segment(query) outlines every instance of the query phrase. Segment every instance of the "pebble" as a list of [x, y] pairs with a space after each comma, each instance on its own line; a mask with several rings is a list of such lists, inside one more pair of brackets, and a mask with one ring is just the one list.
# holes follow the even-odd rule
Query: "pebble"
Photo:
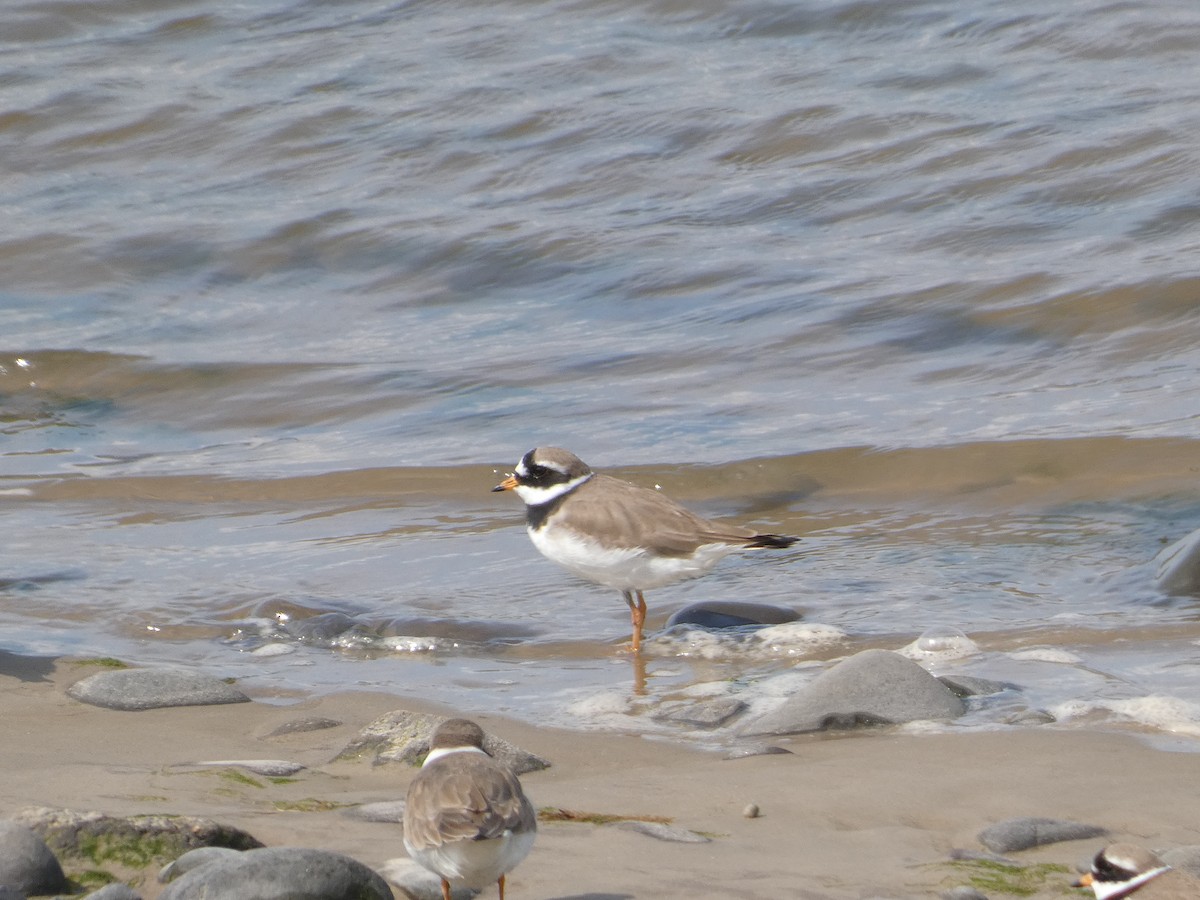
[[988, 900], [988, 897], [975, 888], [968, 886], [958, 886], [940, 894], [941, 900]]
[[732, 697], [717, 697], [696, 701], [683, 703], [658, 711], [653, 717], [656, 721], [687, 725], [698, 728], [712, 729], [719, 727], [748, 708], [744, 702]]
[[616, 828], [642, 834], [660, 840], [681, 843], [705, 843], [712, 842], [710, 838], [692, 831], [675, 826], [662, 823], [633, 820], [625, 820], [612, 824]]
[[1003, 821], [990, 826], [979, 833], [978, 839], [988, 849], [996, 853], [1006, 853], [1024, 850], [1057, 842], [1097, 838], [1108, 833], [1102, 827], [1055, 819], [1031, 817], [1021, 817]]
[[788, 734], [867, 725], [892, 724], [924, 720], [953, 719], [963, 714], [966, 708], [961, 698], [917, 663], [891, 651], [873, 649], [863, 651], [837, 663], [790, 697], [777, 709], [749, 722], [740, 729], [742, 735]]
[[171, 669], [122, 669], [96, 673], [70, 686], [66, 693], [81, 702], [106, 708], [129, 711], [168, 707], [249, 702], [249, 697], [233, 686], [219, 679], [190, 671]]
[[742, 815], [746, 818], [753, 819], [761, 816], [761, 812], [760, 808], [757, 804], [751, 803], [744, 807]]

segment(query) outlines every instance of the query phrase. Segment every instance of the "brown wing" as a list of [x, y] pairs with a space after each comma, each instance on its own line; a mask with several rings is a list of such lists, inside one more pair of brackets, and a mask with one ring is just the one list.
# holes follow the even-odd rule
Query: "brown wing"
[[512, 772], [488, 757], [475, 753], [456, 754], [434, 761], [423, 769], [409, 786], [404, 817], [405, 840], [415, 848], [423, 849], [461, 840], [485, 840], [499, 837], [507, 830], [536, 831], [536, 814]]
[[692, 512], [660, 492], [604, 475], [596, 475], [573, 492], [569, 508], [571, 524], [583, 531], [613, 535], [613, 545], [643, 547], [661, 555], [678, 556], [691, 554], [698, 546], [711, 543], [745, 545], [753, 541], [757, 532], [742, 527], [708, 520]]

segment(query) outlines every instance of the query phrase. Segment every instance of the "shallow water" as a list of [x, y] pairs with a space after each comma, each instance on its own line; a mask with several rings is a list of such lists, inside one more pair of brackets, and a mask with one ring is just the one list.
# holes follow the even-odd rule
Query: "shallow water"
[[[1125, 727], [1185, 742], [1200, 734], [1197, 601], [1156, 591], [1151, 558], [1200, 524], [1196, 427], [1200, 398], [1200, 286], [1193, 263], [1200, 240], [1200, 94], [1189, 64], [1200, 34], [1200, 9], [1186, 3], [870, 2], [576, 2], [255, 3], [115, 1], [24, 4], [0, 34], [0, 124], [7, 217], [0, 244], [0, 635], [9, 651], [107, 656], [205, 667], [276, 701], [347, 687], [371, 687], [573, 727], [671, 730], [652, 717], [676, 699], [729, 692], [760, 706], [822, 661], [868, 646], [905, 647], [931, 628], [960, 629], [977, 649], [926, 664], [1018, 683], [1023, 692], [981, 704], [960, 727], [995, 727], [1022, 709], [1047, 709], [1070, 727]], [[601, 469], [662, 489], [702, 512], [804, 537], [792, 551], [730, 559], [708, 578], [650, 593], [652, 626], [696, 599], [748, 599], [798, 608], [805, 624], [766, 636], [658, 635], [649, 642], [645, 695], [633, 694], [626, 608], [615, 593], [577, 582], [538, 556], [524, 535], [518, 502], [488, 489], [536, 443], [567, 445]]]

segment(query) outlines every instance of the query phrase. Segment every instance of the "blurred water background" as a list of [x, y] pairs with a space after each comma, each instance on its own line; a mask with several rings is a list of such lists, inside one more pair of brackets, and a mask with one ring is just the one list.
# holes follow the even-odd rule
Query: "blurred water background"
[[[237, 3], [232, 0], [30, 0], [6, 9], [0, 39], [0, 649], [173, 664], [238, 678], [256, 696], [277, 703], [344, 688], [385, 690], [556, 725], [656, 730], [655, 713], [680, 700], [728, 691], [764, 703], [795, 673], [866, 646], [905, 647], [924, 635], [931, 667], [1011, 681], [1023, 688], [964, 722], [990, 728], [1044, 709], [1065, 726], [1126, 728], [1189, 744], [1200, 734], [1200, 618], [1196, 600], [1157, 589], [1151, 558], [1200, 524], [1200, 271], [1200, 83], [1194, 75], [1200, 8], [1190, 0], [790, 0], [447, 0]], [[804, 537], [793, 552], [728, 560], [712, 577], [650, 593], [651, 627], [695, 600], [749, 599], [798, 609], [802, 623], [764, 635], [667, 632], [648, 641], [646, 693], [631, 692], [627, 611], [616, 593], [579, 582], [535, 554], [515, 498], [488, 489], [535, 444], [566, 445], [600, 469], [663, 489], [702, 512]]]

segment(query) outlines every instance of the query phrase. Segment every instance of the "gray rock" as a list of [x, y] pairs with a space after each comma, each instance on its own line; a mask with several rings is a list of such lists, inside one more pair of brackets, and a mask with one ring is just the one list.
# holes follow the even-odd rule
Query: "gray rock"
[[960, 886], [951, 889], [940, 894], [941, 900], [988, 900], [988, 897], [973, 887], [967, 886]]
[[1155, 580], [1157, 587], [1165, 593], [1175, 595], [1200, 595], [1200, 528], [1159, 552], [1153, 559], [1157, 566]]
[[24, 892], [6, 885], [0, 885], [0, 900], [27, 900], [26, 896]]
[[988, 679], [965, 675], [942, 675], [937, 678], [959, 697], [984, 696], [1015, 689], [1014, 685], [1004, 683]]
[[747, 735], [788, 734], [865, 725], [895, 724], [920, 720], [956, 718], [964, 713], [965, 706], [960, 698], [918, 664], [893, 652], [884, 650], [866, 650], [839, 662], [785, 701], [780, 708], [745, 724], [740, 732]]
[[99, 840], [128, 842], [147, 841], [153, 844], [156, 854], [169, 860], [197, 847], [217, 846], [240, 850], [261, 847], [261, 843], [245, 832], [207, 819], [187, 816], [145, 815], [126, 817], [111, 817], [98, 812], [84, 812], [46, 808], [31, 808], [22, 810], [13, 818], [31, 827], [59, 857], [84, 857], [83, 849]]
[[152, 708], [249, 702], [249, 698], [239, 690], [219, 679], [191, 671], [171, 669], [125, 669], [100, 672], [74, 683], [66, 692], [75, 699], [92, 705], [119, 710], [143, 710]]
[[721, 758], [728, 760], [734, 760], [766, 755], [793, 755], [792, 751], [780, 746], [760, 743], [754, 743], [733, 748]]
[[208, 900], [218, 897], [228, 900], [393, 900], [393, 893], [381, 876], [350, 857], [318, 849], [283, 847], [273, 847], [245, 851], [235, 856], [223, 856], [192, 869], [168, 885], [160, 895], [160, 900]]
[[[440, 879], [414, 861], [405, 857], [387, 860], [380, 868], [380, 873], [409, 900], [443, 900]], [[451, 900], [469, 900], [481, 892], [460, 885], [451, 889]]]
[[157, 876], [159, 883], [167, 883], [181, 876], [192, 869], [220, 858], [235, 856], [240, 856], [240, 851], [224, 847], [215, 847], [210, 846], [193, 849], [183, 854], [162, 868]]
[[659, 721], [710, 729], [719, 727], [746, 709], [746, 703], [732, 697], [717, 697], [691, 702], [686, 702], [672, 706], [655, 714], [653, 718]]
[[666, 627], [684, 624], [710, 629], [718, 629], [756, 625], [768, 625], [781, 624], [797, 621], [801, 616], [794, 610], [774, 605], [731, 601], [703, 601], [689, 605], [672, 614], [667, 621]]
[[1026, 726], [1034, 726], [1054, 723], [1056, 719], [1052, 714], [1045, 710], [1030, 708], [1026, 708], [1008, 714], [1002, 717], [1003, 724]]
[[611, 827], [634, 832], [665, 841], [681, 843], [705, 843], [712, 842], [710, 838], [692, 831], [675, 826], [662, 823], [631, 820], [616, 822]]
[[141, 900], [141, 896], [124, 883], [114, 882], [103, 887], [87, 895], [82, 900]]
[[402, 823], [405, 806], [405, 800], [396, 800], [394, 801], [385, 801], [363, 804], [345, 809], [343, 813], [346, 817], [368, 822], [383, 823]]
[[979, 833], [978, 838], [985, 847], [996, 853], [1006, 853], [1024, 850], [1052, 843], [1101, 837], [1108, 833], [1102, 827], [1055, 819], [1031, 817], [1020, 817], [993, 824]]
[[215, 761], [201, 761], [193, 765], [204, 767], [238, 767], [265, 777], [285, 777], [293, 775], [305, 769], [304, 765], [284, 760], [219, 760]]
[[[396, 710], [382, 716], [365, 727], [338, 756], [339, 760], [350, 760], [371, 757], [376, 765], [392, 762], [398, 762], [417, 767], [429, 752], [429, 740], [434, 728], [447, 717]], [[519, 775], [548, 768], [551, 764], [546, 760], [485, 732], [484, 750]]]
[[55, 893], [69, 888], [59, 861], [41, 836], [27, 825], [19, 821], [0, 820], [0, 884], [28, 894], [38, 895]]
[[283, 723], [267, 734], [266, 737], [278, 737], [293, 734], [339, 727], [344, 723], [340, 721], [324, 717], [307, 717]]

